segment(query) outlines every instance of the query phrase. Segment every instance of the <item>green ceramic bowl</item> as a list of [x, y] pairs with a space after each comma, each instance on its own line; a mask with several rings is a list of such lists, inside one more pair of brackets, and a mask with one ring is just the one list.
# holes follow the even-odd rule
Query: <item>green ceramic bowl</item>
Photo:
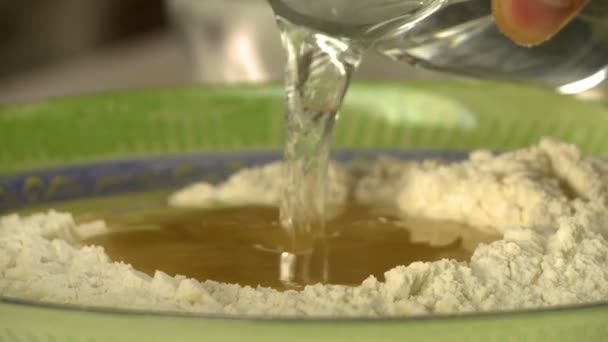
[[[250, 153], [280, 149], [282, 141], [282, 91], [280, 86], [211, 87], [163, 90], [151, 90], [60, 99], [0, 107], [0, 209], [8, 212], [23, 204], [32, 207], [44, 202], [76, 194], [69, 178], [57, 174], [50, 180], [34, 174], [50, 175], [44, 170], [79, 170], [78, 165], [99, 165], [118, 160], [130, 161], [179, 155]], [[316, 320], [210, 317], [104, 310], [13, 301], [5, 298], [0, 303], [0, 341], [242, 341], [249, 340], [272, 341], [420, 341], [608, 341], [608, 303], [534, 311], [439, 317], [367, 320], [347, 319], [320, 319]], [[608, 109], [553, 94], [545, 90], [517, 85], [471, 82], [416, 83], [406, 84], [357, 84], [349, 94], [334, 137], [334, 149], [375, 150], [382, 149], [460, 151], [477, 148], [510, 149], [531, 144], [543, 136], [550, 136], [577, 144], [585, 152], [596, 155], [608, 155]], [[121, 180], [100, 174], [101, 186], [120, 188]], [[186, 179], [190, 168], [174, 168], [172, 175], [182, 180]], [[15, 179], [23, 179], [22, 188], [15, 187]]]

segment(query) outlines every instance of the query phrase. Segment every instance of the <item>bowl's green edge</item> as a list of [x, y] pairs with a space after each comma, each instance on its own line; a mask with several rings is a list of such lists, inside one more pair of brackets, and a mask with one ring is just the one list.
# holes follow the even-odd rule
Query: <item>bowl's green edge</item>
[[[145, 90], [55, 99], [0, 107], [0, 176], [35, 169], [102, 160], [132, 158], [170, 154], [229, 150], [280, 149], [283, 137], [283, 94], [280, 85], [258, 86], [206, 86], [194, 88]], [[561, 96], [544, 89], [513, 84], [471, 81], [451, 81], [447, 82], [375, 83], [355, 84], [349, 93], [334, 136], [333, 148], [466, 149], [478, 148], [507, 149], [531, 144], [545, 134], [578, 144], [586, 152], [599, 155], [608, 152], [608, 141], [603, 139], [608, 119], [608, 110], [604, 107]]]
[[163, 316], [146, 314], [124, 314], [62, 310], [0, 303], [0, 315], [6, 319], [0, 323], [0, 340], [7, 341], [198, 341], [202, 339], [216, 341], [289, 341], [384, 341], [483, 342], [516, 341], [520, 342], [543, 341], [572, 342], [603, 341], [608, 334], [608, 313], [605, 309], [594, 307], [580, 310], [508, 315], [490, 315], [485, 317], [418, 320], [279, 320], [202, 319], [194, 317]]

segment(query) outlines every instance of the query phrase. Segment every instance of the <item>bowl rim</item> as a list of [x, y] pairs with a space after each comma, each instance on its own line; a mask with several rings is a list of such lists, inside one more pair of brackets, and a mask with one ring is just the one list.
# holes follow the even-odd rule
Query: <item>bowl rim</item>
[[600, 310], [608, 312], [608, 301], [545, 307], [537, 308], [496, 311], [437, 314], [430, 314], [406, 316], [382, 316], [378, 317], [358, 316], [347, 317], [343, 316], [294, 316], [227, 314], [198, 313], [173, 311], [151, 311], [132, 309], [85, 305], [65, 304], [30, 300], [7, 297], [0, 297], [0, 305], [8, 305], [23, 308], [51, 310], [63, 313], [77, 313], [96, 314], [116, 316], [188, 319], [194, 319], [212, 321], [224, 321], [248, 323], [293, 323], [322, 324], [329, 323], [350, 324], [355, 323], [410, 324], [422, 322], [452, 322], [465, 320], [470, 321], [490, 319], [506, 319], [522, 317], [528, 317], [532, 318], [544, 315], [564, 313], [573, 314], [591, 310]]

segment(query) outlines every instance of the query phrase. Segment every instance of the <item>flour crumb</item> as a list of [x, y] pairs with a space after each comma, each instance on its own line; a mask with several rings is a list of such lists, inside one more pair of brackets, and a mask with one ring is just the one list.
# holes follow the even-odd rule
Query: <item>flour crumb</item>
[[109, 233], [109, 230], [103, 221], [98, 220], [96, 221], [88, 222], [83, 224], [77, 225], [73, 227], [73, 232], [76, 237], [80, 240], [86, 240], [91, 238]]

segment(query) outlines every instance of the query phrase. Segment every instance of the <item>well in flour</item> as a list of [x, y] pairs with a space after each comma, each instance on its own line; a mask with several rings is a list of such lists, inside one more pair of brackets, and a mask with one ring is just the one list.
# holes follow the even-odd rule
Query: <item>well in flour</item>
[[[544, 140], [532, 147], [499, 155], [481, 151], [472, 153], [470, 160], [449, 164], [418, 163], [386, 159], [377, 163], [362, 178], [350, 179], [348, 189], [354, 188], [352, 195], [361, 205], [372, 201], [396, 207], [402, 216], [453, 221], [502, 235], [501, 239], [476, 247], [469, 262], [446, 259], [430, 262], [416, 262], [387, 270], [383, 282], [372, 276], [355, 286], [335, 285], [312, 285], [298, 291], [278, 291], [264, 287], [251, 287], [207, 281], [201, 282], [181, 276], [173, 277], [159, 271], [150, 276], [126, 264], [112, 261], [101, 247], [79, 245], [79, 236], [101, 233], [101, 224], [77, 225], [71, 215], [54, 212], [41, 213], [26, 217], [11, 215], [0, 218], [0, 293], [4, 296], [53, 302], [142, 309], [215, 313], [297, 316], [382, 316], [506, 310], [595, 302], [608, 300], [608, 249], [607, 166], [603, 161], [583, 156], [575, 147], [551, 140]], [[218, 187], [207, 185], [199, 205], [204, 206], [208, 198], [227, 200], [222, 194], [230, 189], [229, 182]], [[197, 205], [197, 192], [185, 190], [171, 198], [174, 205], [177, 196], [187, 197], [188, 206]], [[263, 172], [256, 175], [256, 184], [273, 176]], [[343, 174], [351, 176], [346, 168]], [[247, 183], [246, 176], [239, 181]]]

